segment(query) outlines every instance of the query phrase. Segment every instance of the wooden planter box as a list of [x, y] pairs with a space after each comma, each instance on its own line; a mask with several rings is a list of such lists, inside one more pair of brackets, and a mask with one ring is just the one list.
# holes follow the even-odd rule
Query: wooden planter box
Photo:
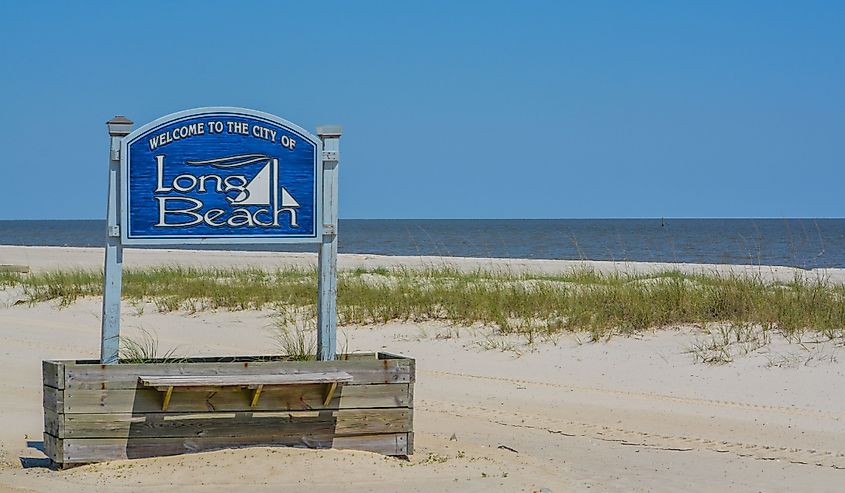
[[[355, 449], [405, 457], [413, 453], [413, 389], [415, 378], [415, 361], [407, 357], [382, 353], [340, 355], [336, 361], [287, 361], [281, 358], [256, 357], [194, 358], [178, 362], [102, 365], [97, 361], [43, 361], [44, 451], [56, 464], [65, 465], [120, 459], [170, 455], [226, 448], [253, 446], [282, 446]], [[274, 386], [208, 384], [210, 376], [220, 376], [219, 381], [267, 381], [280, 375], [318, 374], [343, 375], [346, 381], [335, 383], [298, 383]], [[199, 382], [171, 388], [149, 386], [149, 379], [164, 376], [195, 376]]]

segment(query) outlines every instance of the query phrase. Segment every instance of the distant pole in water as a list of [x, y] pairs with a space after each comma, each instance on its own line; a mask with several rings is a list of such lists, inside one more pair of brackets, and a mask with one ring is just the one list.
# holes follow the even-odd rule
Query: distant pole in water
[[664, 217], [661, 217], [661, 227], [665, 227], [665, 222]]

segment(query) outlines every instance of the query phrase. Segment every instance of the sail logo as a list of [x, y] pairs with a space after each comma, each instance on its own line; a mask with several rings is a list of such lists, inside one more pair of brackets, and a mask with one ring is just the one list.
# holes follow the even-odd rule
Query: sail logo
[[121, 185], [121, 223], [118, 231], [124, 244], [183, 244], [318, 243], [322, 236], [323, 193], [322, 144], [320, 138], [289, 122], [268, 114], [237, 108], [202, 108], [173, 114], [139, 128], [125, 137], [120, 144], [120, 167], [118, 179]]
[[153, 225], [158, 228], [190, 228], [200, 226], [215, 228], [284, 227], [299, 228], [297, 215], [300, 205], [288, 189], [279, 182], [279, 158], [261, 154], [241, 154], [201, 160], [184, 160], [184, 166], [175, 166], [179, 174], [171, 173], [166, 154], [155, 154], [155, 188], [153, 196], [157, 206], [157, 222]]

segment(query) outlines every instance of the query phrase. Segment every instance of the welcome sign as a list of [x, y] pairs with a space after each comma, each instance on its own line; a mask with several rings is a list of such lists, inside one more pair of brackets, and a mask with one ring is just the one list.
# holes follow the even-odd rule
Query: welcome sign
[[277, 116], [253, 110], [227, 107], [188, 110], [168, 115], [132, 131], [133, 122], [124, 116], [116, 116], [107, 122], [110, 143], [108, 176], [101, 346], [101, 364], [119, 364], [120, 320], [124, 246], [182, 245], [204, 243], [227, 244], [313, 243], [317, 248], [318, 291], [317, 340], [318, 360], [333, 360], [336, 354], [336, 332], [338, 189], [339, 146], [342, 129], [339, 125], [317, 126], [317, 136]]
[[139, 128], [123, 139], [121, 151], [121, 238], [123, 244], [250, 243], [289, 243], [320, 242], [322, 231], [322, 181], [319, 174], [322, 145], [320, 139], [295, 125], [272, 115], [251, 110], [232, 108], [205, 108], [173, 114]]

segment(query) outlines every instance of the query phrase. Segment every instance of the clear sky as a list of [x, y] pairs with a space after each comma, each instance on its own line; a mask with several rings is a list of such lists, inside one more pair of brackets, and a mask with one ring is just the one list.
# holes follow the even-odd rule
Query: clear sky
[[242, 106], [276, 114], [309, 129], [324, 123], [342, 123], [341, 218], [824, 217], [845, 216], [845, 2], [771, 1], [411, 2], [234, 2], [0, 2], [0, 219], [104, 218], [107, 159], [106, 119], [123, 113], [139, 124], [179, 110], [203, 106]]

